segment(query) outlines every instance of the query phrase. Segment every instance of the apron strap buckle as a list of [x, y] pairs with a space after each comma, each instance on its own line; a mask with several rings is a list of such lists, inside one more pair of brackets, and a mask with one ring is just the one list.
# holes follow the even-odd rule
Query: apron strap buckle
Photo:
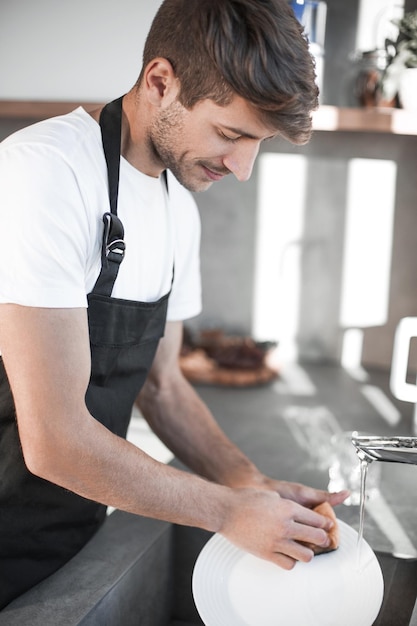
[[112, 254], [111, 260], [119, 263], [123, 260], [125, 253], [125, 244], [123, 240], [116, 240], [106, 245], [106, 250], [105, 252], [107, 258]]
[[106, 212], [103, 216], [104, 227], [103, 240], [102, 255], [108, 260], [120, 264], [123, 259], [125, 254], [124, 229], [122, 223], [118, 217], [112, 213]]
[[93, 292], [100, 295], [111, 297], [113, 288], [119, 269], [120, 265], [124, 258], [125, 252], [124, 231], [122, 223], [118, 217], [114, 214], [107, 212], [103, 216], [104, 227], [101, 256], [102, 260], [102, 265], [101, 270], [94, 287]]

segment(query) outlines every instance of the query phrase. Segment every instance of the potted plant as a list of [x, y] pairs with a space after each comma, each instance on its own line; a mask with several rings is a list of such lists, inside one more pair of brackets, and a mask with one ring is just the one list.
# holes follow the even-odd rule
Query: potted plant
[[386, 47], [388, 55], [388, 63], [382, 81], [382, 87], [385, 100], [391, 100], [397, 96], [399, 97], [400, 103], [403, 108], [412, 110], [417, 112], [417, 10], [403, 14], [402, 19], [392, 21], [398, 28], [398, 36], [396, 41], [386, 40]]

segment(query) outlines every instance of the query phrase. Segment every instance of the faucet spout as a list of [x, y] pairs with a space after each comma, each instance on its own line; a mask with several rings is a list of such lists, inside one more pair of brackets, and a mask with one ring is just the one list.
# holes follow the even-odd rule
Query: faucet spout
[[355, 447], [359, 458], [368, 462], [375, 461], [380, 461], [409, 464], [417, 465], [417, 437], [398, 436], [394, 437], [366, 436], [353, 432], [352, 435], [352, 443]]

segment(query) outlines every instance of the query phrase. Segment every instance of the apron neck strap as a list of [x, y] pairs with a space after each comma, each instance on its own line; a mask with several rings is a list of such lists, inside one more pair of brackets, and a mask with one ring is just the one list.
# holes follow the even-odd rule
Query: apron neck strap
[[[125, 252], [124, 233], [123, 225], [117, 214], [121, 148], [122, 110], [123, 95], [117, 99], [105, 105], [102, 110], [99, 119], [104, 153], [107, 167], [110, 210], [103, 215], [104, 226], [101, 259], [101, 271], [93, 289], [93, 293], [110, 297], [117, 277], [120, 265], [123, 260]], [[168, 192], [167, 172], [163, 171], [163, 179]]]
[[122, 96], [106, 105], [101, 112], [99, 121], [101, 130], [102, 141], [108, 174], [108, 188], [110, 207], [110, 212], [106, 212], [103, 216], [104, 225], [101, 256], [101, 270], [93, 289], [93, 293], [110, 297], [125, 253], [124, 232], [123, 224], [117, 216], [118, 190], [119, 184], [121, 142]]
[[101, 112], [99, 121], [101, 129], [102, 141], [107, 167], [108, 175], [109, 197], [111, 213], [117, 216], [117, 208], [120, 165], [121, 142], [122, 103], [123, 96], [105, 105]]

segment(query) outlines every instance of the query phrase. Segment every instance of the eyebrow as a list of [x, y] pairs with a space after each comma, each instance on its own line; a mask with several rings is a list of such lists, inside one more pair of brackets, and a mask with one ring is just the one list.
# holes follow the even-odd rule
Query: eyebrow
[[242, 137], [259, 141], [261, 141], [264, 139], [268, 139], [276, 137], [276, 135], [274, 134], [265, 138], [260, 137], [251, 134], [238, 128], [233, 127], [225, 125], [222, 125], [224, 129]]

